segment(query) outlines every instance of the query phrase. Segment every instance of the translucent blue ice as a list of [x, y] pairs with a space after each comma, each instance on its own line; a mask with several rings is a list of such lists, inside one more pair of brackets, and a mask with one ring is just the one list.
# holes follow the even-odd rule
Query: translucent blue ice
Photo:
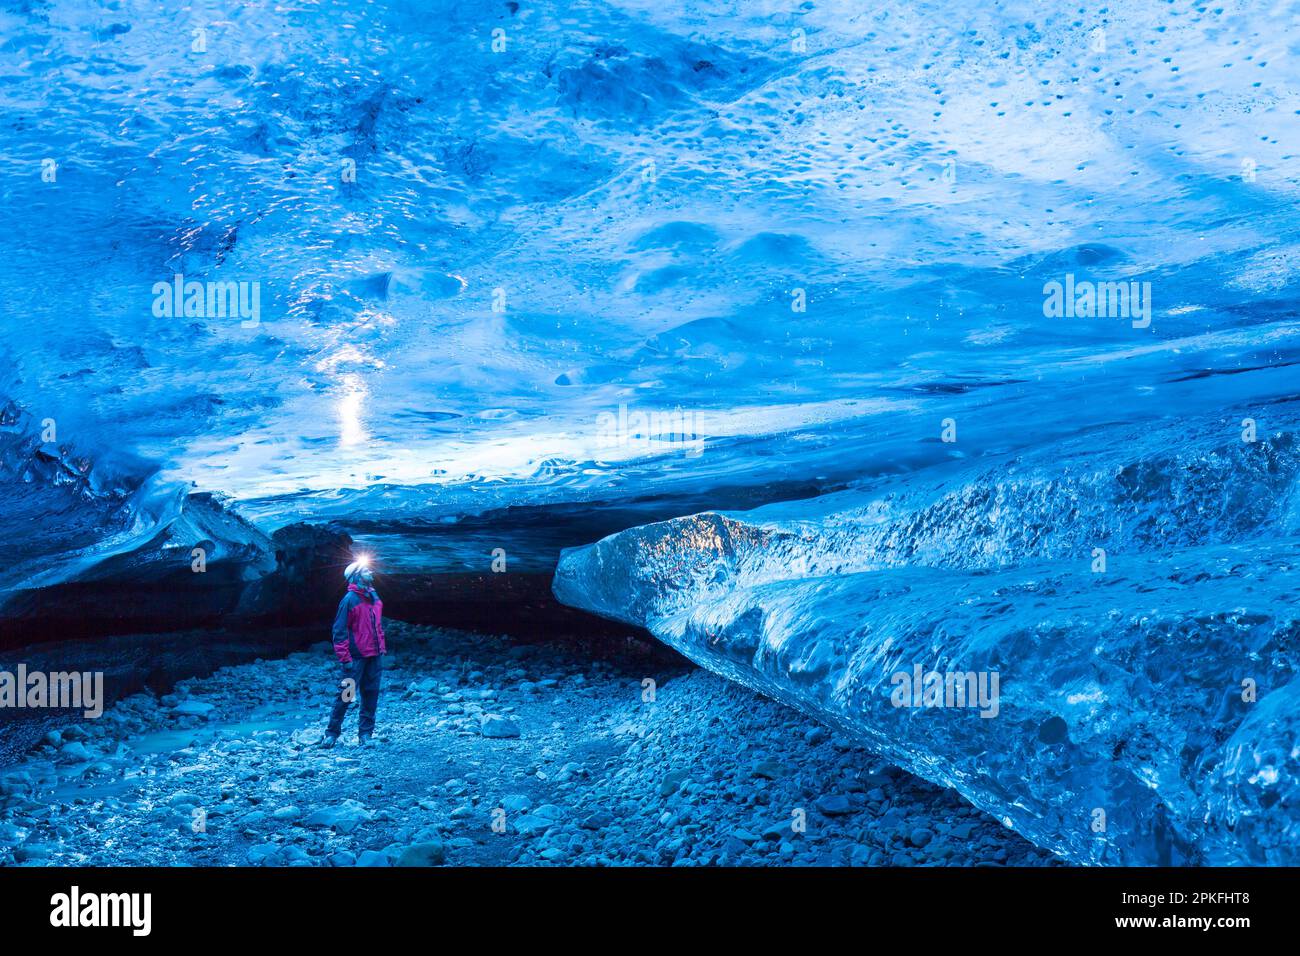
[[[1300, 504], [1296, 492], [1300, 439], [1292, 410], [1285, 430], [1252, 445], [1166, 426], [1137, 443], [1127, 427], [1042, 452], [948, 470], [942, 478], [869, 484], [859, 490], [737, 514], [702, 514], [632, 529], [564, 554], [554, 584], [561, 601], [641, 625], [703, 665], [837, 725], [914, 772], [959, 791], [1034, 841], [1076, 861], [1138, 865], [1190, 863], [1295, 863], [1299, 841], [1300, 696]], [[944, 675], [943, 696], [915, 695], [930, 673]], [[947, 674], [964, 675], [949, 697]]]
[[[291, 521], [380, 521], [395, 532], [519, 505], [693, 503], [672, 513], [819, 495], [751, 517], [695, 518], [633, 532], [566, 560], [556, 585], [568, 601], [645, 623], [706, 662], [843, 723], [1074, 859], [1277, 859], [1296, 814], [1287, 707], [1296, 478], [1292, 463], [1300, 345], [1300, 163], [1293, 3], [1189, 5], [1117, 0], [1094, 10], [1055, 0], [999, 3], [721, 0], [560, 2], [19, 2], [0, 10], [0, 593], [96, 575], [105, 561], [218, 518], [185, 515], [194, 493], [222, 495], [264, 535]], [[966, 724], [925, 711], [861, 711], [880, 696], [863, 664], [873, 654], [999, 660], [1007, 669], [1003, 715]], [[774, 663], [706, 649], [711, 627], [732, 640], [757, 622], [794, 657]], [[1158, 636], [1185, 628], [1205, 652], [1205, 670], [1187, 670]], [[1258, 701], [1198, 724], [1247, 675], [1259, 681]], [[1053, 715], [1066, 723], [1069, 742], [1032, 743]], [[1011, 756], [1044, 778], [1014, 789]], [[1008, 758], [976, 758], [991, 733]], [[257, 549], [233, 523], [230, 553]], [[1092, 575], [1093, 549], [1107, 551], [1107, 573]], [[1079, 813], [1108, 812], [1099, 836]]]

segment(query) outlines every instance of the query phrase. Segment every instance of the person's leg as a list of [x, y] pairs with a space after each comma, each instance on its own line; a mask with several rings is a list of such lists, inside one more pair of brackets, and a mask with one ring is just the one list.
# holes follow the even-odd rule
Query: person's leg
[[373, 734], [381, 685], [382, 667], [382, 656], [364, 659], [364, 672], [360, 680], [361, 706], [359, 721], [359, 736], [368, 737]]
[[350, 702], [356, 695], [360, 680], [358, 660], [354, 657], [350, 671], [351, 682], [347, 683], [344, 679], [339, 679], [332, 710], [326, 733], [327, 737], [337, 737], [341, 732], [342, 724]]

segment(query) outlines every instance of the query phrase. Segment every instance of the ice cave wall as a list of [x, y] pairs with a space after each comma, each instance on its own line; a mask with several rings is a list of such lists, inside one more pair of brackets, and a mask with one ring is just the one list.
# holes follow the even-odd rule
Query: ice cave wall
[[[1253, 443], [1243, 442], [1226, 414], [1217, 433], [1176, 423], [1148, 429], [1140, 446], [1126, 427], [1077, 445], [1006, 460], [957, 465], [941, 478], [891, 487], [887, 480], [844, 493], [737, 514], [706, 513], [629, 530], [564, 553], [553, 584], [560, 600], [645, 627], [704, 666], [837, 725], [913, 772], [958, 791], [1023, 834], [1072, 861], [1115, 864], [1294, 863], [1300, 828], [1300, 713], [1294, 705], [1300, 692], [1300, 552], [1297, 548], [1298, 428], [1289, 413], [1283, 427]], [[998, 675], [995, 707], [962, 706], [961, 697], [904, 698], [898, 689], [916, 673]]]

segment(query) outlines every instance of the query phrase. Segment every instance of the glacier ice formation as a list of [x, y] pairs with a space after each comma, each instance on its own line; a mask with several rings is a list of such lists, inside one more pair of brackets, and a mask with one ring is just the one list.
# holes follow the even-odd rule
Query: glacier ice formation
[[[1290, 426], [1254, 444], [1192, 433], [1182, 424], [1151, 430], [1136, 447], [1132, 428], [1011, 460], [967, 464], [927, 483], [895, 482], [735, 514], [703, 513], [628, 530], [563, 554], [553, 585], [561, 601], [651, 629], [658, 637], [714, 671], [825, 719], [922, 777], [948, 785], [1036, 842], [1075, 862], [1129, 864], [1294, 864], [1300, 829], [1297, 786], [1300, 678], [1300, 512], [1297, 499], [1300, 429]], [[996, 675], [994, 707], [973, 707], [974, 685], [941, 686], [929, 698], [910, 694], [913, 675]]]

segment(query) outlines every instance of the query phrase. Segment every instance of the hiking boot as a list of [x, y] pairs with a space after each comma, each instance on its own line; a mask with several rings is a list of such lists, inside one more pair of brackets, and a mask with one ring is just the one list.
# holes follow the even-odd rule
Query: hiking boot
[[337, 743], [338, 739], [338, 735], [326, 734], [318, 745], [319, 749], [332, 749]]

